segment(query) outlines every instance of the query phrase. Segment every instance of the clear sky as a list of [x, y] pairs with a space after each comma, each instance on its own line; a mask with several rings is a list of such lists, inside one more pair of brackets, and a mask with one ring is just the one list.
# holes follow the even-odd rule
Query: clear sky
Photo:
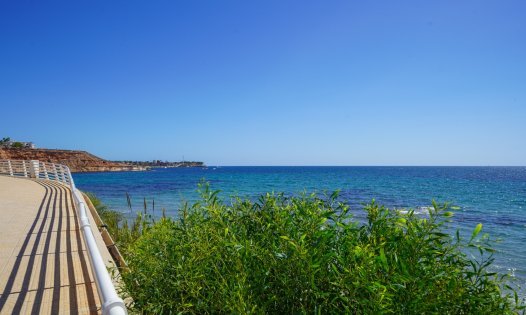
[[210, 165], [526, 165], [526, 1], [489, 0], [465, 1], [150, 1], [12, 1], [0, 1], [0, 135], [23, 141], [33, 141], [39, 147], [87, 150], [106, 159], [165, 160], [201, 160]]

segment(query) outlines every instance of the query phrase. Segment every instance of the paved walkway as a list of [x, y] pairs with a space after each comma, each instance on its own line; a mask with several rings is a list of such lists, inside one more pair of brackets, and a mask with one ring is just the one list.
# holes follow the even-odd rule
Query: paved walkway
[[85, 249], [83, 237], [79, 227], [76, 211], [74, 211], [71, 191], [65, 185], [48, 181], [0, 176], [0, 314], [96, 314], [100, 312], [100, 303], [91, 271], [88, 255]]

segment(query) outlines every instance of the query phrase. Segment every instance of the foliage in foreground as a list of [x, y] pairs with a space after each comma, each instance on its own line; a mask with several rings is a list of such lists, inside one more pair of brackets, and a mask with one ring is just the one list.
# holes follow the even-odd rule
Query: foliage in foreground
[[[134, 240], [130, 238], [125, 253], [129, 269], [121, 274], [126, 293], [134, 299], [133, 309], [147, 313], [357, 313], [363, 314], [390, 313], [490, 314], [518, 312], [523, 306], [509, 291], [501, 292], [501, 287], [506, 285], [506, 278], [487, 271], [492, 261], [492, 250], [486, 237], [478, 238], [482, 225], [476, 227], [470, 240], [464, 243], [443, 231], [452, 214], [445, 206], [434, 204], [428, 215], [423, 217], [410, 212], [406, 214], [389, 210], [373, 202], [365, 207], [368, 219], [366, 223], [360, 223], [352, 217], [348, 206], [337, 201], [337, 193], [323, 201], [313, 195], [289, 198], [279, 195], [262, 195], [257, 202], [238, 200], [228, 207], [219, 200], [216, 192], [203, 191], [203, 200], [182, 210], [178, 219], [164, 218], [148, 224], [140, 217], [141, 227]], [[475, 248], [480, 254], [476, 260], [470, 259], [461, 251], [467, 246]]]

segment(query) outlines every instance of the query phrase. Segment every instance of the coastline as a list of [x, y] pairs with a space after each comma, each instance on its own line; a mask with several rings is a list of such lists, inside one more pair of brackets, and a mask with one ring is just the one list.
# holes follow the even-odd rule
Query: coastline
[[43, 162], [68, 165], [72, 173], [99, 172], [137, 171], [143, 171], [149, 169], [146, 167], [110, 161], [103, 159], [86, 151], [73, 150], [53, 149], [16, 148], [0, 148], [0, 159], [11, 160], [38, 160]]

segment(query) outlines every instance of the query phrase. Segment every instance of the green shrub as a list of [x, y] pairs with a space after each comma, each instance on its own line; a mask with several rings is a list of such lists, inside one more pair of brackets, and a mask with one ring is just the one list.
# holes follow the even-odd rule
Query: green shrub
[[[256, 202], [237, 199], [229, 207], [218, 200], [217, 193], [205, 188], [201, 202], [183, 208], [178, 218], [163, 218], [156, 222], [142, 220], [140, 234], [125, 250], [128, 269], [120, 274], [125, 284], [124, 293], [133, 298], [133, 309], [146, 313], [347, 313], [370, 314], [384, 313], [405, 314], [425, 313], [446, 314], [475, 314], [516, 313], [524, 307], [511, 290], [501, 290], [508, 282], [507, 278], [487, 271], [492, 262], [492, 250], [488, 237], [479, 237], [481, 225], [476, 226], [472, 239], [464, 243], [457, 233], [456, 237], [443, 232], [452, 215], [447, 206], [434, 204], [426, 216], [389, 210], [373, 202], [365, 207], [368, 215], [368, 222], [362, 223], [354, 219], [347, 205], [338, 201], [336, 193], [324, 200], [311, 195], [287, 198], [282, 195], [264, 195]], [[470, 247], [478, 252], [478, 259], [470, 259], [465, 253]]]
[[10, 146], [13, 148], [23, 148], [24, 146], [24, 144], [20, 142], [15, 142]]

